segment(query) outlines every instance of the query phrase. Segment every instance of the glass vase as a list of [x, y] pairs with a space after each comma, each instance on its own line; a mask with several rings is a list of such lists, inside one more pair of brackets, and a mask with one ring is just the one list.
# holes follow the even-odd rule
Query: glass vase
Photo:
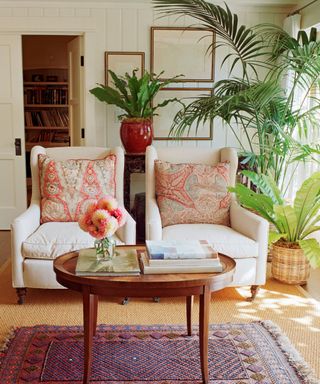
[[107, 238], [100, 239], [96, 239], [94, 243], [95, 251], [96, 249], [96, 257], [98, 261], [107, 261], [112, 259], [114, 255], [115, 251], [115, 240], [111, 238], [105, 237]]

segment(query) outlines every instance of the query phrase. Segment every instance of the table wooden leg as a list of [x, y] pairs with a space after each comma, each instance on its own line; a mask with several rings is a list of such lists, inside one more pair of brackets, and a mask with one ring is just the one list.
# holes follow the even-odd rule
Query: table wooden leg
[[209, 325], [209, 313], [210, 299], [211, 295], [209, 286], [205, 285], [203, 294], [199, 297], [199, 335], [200, 357], [201, 367], [203, 383], [208, 384], [209, 383], [208, 360], [208, 347]]
[[193, 300], [193, 296], [187, 296], [186, 299], [186, 310], [187, 326], [187, 330], [188, 336], [191, 336], [192, 334], [192, 320], [191, 322], [192, 314]]
[[93, 336], [97, 335], [96, 334], [97, 322], [98, 306], [98, 302], [99, 298], [98, 295], [92, 295], [94, 296], [93, 301]]
[[83, 384], [88, 384], [90, 380], [91, 367], [92, 361], [92, 348], [93, 338], [95, 331], [96, 322], [97, 316], [97, 305], [98, 301], [96, 295], [90, 294], [89, 290], [85, 287], [83, 287], [83, 308], [84, 330], [84, 369]]

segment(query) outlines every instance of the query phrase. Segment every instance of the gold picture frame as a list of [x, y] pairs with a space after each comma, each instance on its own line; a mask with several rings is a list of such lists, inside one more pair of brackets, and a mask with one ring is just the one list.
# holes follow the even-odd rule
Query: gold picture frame
[[137, 76], [140, 77], [143, 75], [145, 68], [145, 53], [140, 51], [105, 51], [105, 84], [112, 87], [112, 80], [107, 70], [111, 70], [119, 76], [124, 76], [127, 71], [130, 75], [134, 69], [138, 69]]
[[212, 82], [214, 79], [214, 54], [215, 36], [212, 30], [186, 27], [151, 27], [151, 56], [150, 60], [151, 72], [158, 75], [164, 70], [161, 80], [169, 79], [179, 74], [185, 75], [178, 79], [179, 82]]
[[[197, 135], [195, 124], [190, 130], [189, 134], [178, 138], [170, 136], [168, 137], [173, 120], [173, 119], [177, 112], [183, 107], [178, 102], [173, 102], [158, 110], [158, 115], [153, 116], [153, 139], [158, 140], [213, 140], [213, 121], [207, 122], [201, 127], [198, 127]], [[182, 101], [186, 106], [189, 100], [191, 102], [203, 95], [209, 96], [213, 90], [209, 88], [163, 88], [158, 93], [153, 100], [153, 104], [156, 105], [165, 100], [175, 98]]]

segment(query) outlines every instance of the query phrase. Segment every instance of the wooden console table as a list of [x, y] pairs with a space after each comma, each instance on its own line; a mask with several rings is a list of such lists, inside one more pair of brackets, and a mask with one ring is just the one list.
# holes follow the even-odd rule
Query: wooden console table
[[131, 174], [134, 173], [145, 173], [145, 155], [144, 153], [142, 154], [125, 154], [124, 177], [124, 205], [128, 212], [130, 212], [130, 192]]

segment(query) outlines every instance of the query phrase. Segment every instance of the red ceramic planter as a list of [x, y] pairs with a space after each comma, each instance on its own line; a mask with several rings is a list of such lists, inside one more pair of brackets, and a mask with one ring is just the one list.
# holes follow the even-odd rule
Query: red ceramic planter
[[152, 124], [151, 120], [147, 119], [143, 120], [133, 119], [126, 119], [122, 121], [120, 131], [120, 135], [122, 143], [127, 153], [145, 153], [146, 149], [152, 142], [153, 133], [152, 130]]

